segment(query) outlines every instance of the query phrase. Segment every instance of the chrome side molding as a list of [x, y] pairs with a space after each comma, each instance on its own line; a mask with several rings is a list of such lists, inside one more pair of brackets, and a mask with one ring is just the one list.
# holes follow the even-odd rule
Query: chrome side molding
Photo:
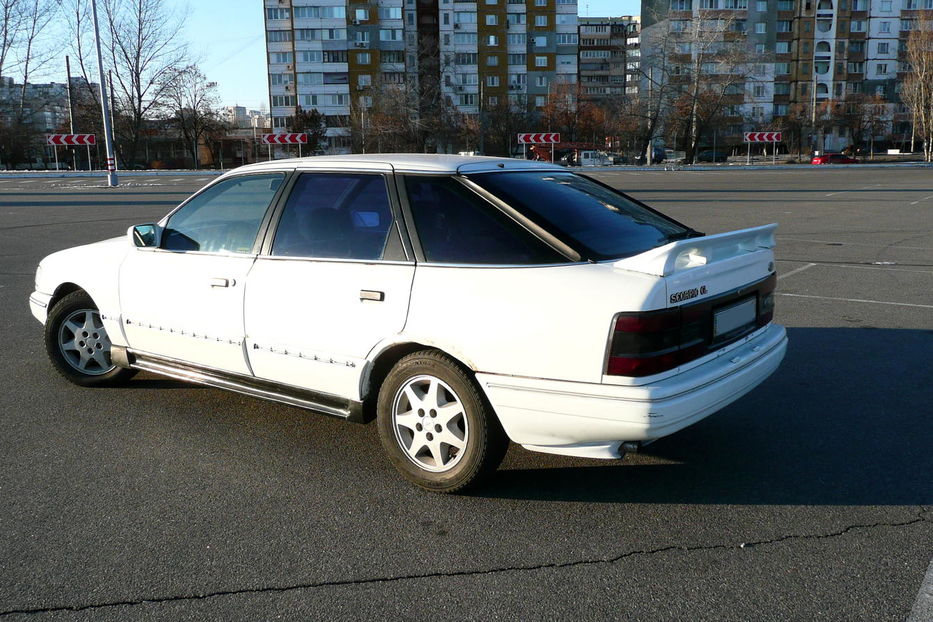
[[118, 356], [126, 357], [128, 367], [145, 371], [187, 382], [220, 388], [262, 399], [278, 402], [359, 423], [363, 423], [363, 403], [337, 396], [207, 367], [195, 365], [166, 357], [120, 348], [122, 352], [118, 355], [114, 346], [111, 357], [115, 364], [121, 366]]

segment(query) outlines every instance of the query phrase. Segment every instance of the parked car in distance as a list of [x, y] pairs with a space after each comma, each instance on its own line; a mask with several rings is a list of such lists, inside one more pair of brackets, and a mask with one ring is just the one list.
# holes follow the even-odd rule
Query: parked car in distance
[[697, 153], [696, 161], [701, 162], [727, 162], [729, 155], [727, 152], [708, 150], [704, 150]]
[[811, 164], [815, 165], [830, 164], [857, 164], [858, 160], [840, 153], [827, 153], [814, 156], [811, 160]]
[[595, 458], [621, 458], [625, 452], [683, 429], [730, 404], [773, 374], [785, 354], [786, 330], [774, 322], [774, 224], [708, 236], [698, 232], [597, 181], [551, 164], [501, 158], [369, 154], [270, 161], [235, 169], [213, 181], [159, 221], [130, 227], [127, 235], [54, 253], [39, 262], [30, 312], [44, 325], [45, 348], [54, 368], [70, 382], [89, 387], [124, 383], [140, 370], [280, 402], [357, 422], [375, 421], [390, 462], [411, 482], [438, 493], [458, 491], [498, 467], [510, 440], [532, 451]]
[[602, 152], [594, 150], [582, 150], [578, 152], [577, 162], [578, 160], [579, 166], [584, 167], [609, 166], [612, 162], [606, 154]]
[[612, 165], [624, 165], [629, 163], [627, 156], [623, 154], [614, 152], [609, 152], [606, 154], [609, 159]]

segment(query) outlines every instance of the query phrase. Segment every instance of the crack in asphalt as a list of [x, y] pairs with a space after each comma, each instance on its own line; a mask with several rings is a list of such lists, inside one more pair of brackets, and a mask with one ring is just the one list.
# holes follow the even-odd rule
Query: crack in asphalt
[[821, 534], [792, 534], [770, 539], [732, 544], [689, 546], [672, 545], [653, 549], [633, 550], [611, 557], [599, 559], [589, 559], [473, 570], [427, 573], [303, 583], [284, 586], [274, 586], [217, 591], [200, 594], [187, 594], [78, 605], [68, 605], [0, 611], [0, 617], [57, 612], [78, 612], [106, 608], [209, 599], [227, 596], [251, 594], [280, 593], [308, 589], [398, 582], [421, 579], [492, 575], [501, 573], [534, 571], [616, 563], [632, 557], [648, 556], [670, 552], [692, 552], [737, 549], [748, 549], [791, 541], [831, 539], [841, 537], [855, 530], [891, 527], [906, 527], [928, 521], [926, 517], [933, 508], [920, 506], [916, 518], [907, 521], [850, 525], [838, 531]]

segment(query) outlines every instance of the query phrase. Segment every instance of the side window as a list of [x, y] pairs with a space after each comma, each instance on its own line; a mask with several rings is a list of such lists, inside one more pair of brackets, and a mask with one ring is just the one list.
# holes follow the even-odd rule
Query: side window
[[161, 249], [187, 251], [241, 253], [251, 253], [264, 216], [284, 178], [282, 173], [234, 177], [218, 183], [197, 195], [169, 218], [162, 239]]
[[391, 224], [393, 219], [384, 176], [376, 174], [321, 173], [304, 173], [297, 181], [288, 199], [277, 228], [271, 254], [275, 256], [372, 260], [382, 258]]
[[425, 258], [428, 262], [475, 264], [545, 264], [566, 262], [565, 258], [536, 238], [492, 205], [450, 177], [409, 176], [404, 180], [414, 223]]

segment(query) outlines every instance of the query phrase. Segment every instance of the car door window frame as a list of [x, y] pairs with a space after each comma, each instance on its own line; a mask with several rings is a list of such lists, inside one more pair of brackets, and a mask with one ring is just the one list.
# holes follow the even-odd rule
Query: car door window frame
[[[348, 263], [412, 265], [415, 257], [402, 216], [396, 176], [393, 172], [382, 170], [358, 170], [342, 168], [297, 169], [287, 185], [286, 192], [281, 195], [272, 214], [258, 251], [261, 258], [282, 261], [306, 261]], [[399, 236], [405, 259], [367, 259], [283, 256], [272, 255], [272, 249], [276, 233], [289, 199], [301, 176], [315, 174], [369, 175], [382, 177], [385, 185], [392, 221], [388, 230], [385, 249], [391, 244], [390, 237], [394, 235]]]
[[261, 175], [279, 174], [283, 176], [282, 182], [269, 203], [260, 222], [250, 253], [234, 253], [228, 252], [169, 249], [159, 247], [135, 247], [136, 251], [216, 256], [241, 256], [246, 257], [258, 255], [267, 234], [271, 219], [285, 196], [285, 190], [293, 184], [293, 169], [273, 169], [275, 170], [250, 171], [221, 177], [210, 183], [186, 199], [157, 222], [163, 230], [163, 235], [169, 221], [176, 213], [197, 197], [219, 184], [234, 179], [244, 177], [253, 177]]

